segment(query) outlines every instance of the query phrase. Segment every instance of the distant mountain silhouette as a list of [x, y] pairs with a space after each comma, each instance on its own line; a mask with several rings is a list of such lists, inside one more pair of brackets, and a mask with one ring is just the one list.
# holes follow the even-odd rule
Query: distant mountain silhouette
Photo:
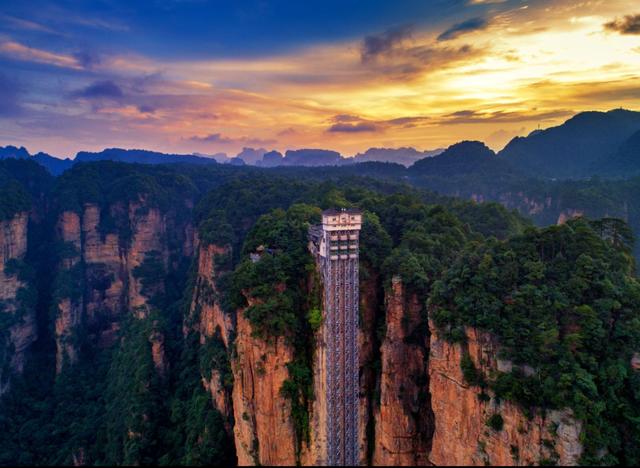
[[235, 157], [243, 161], [246, 165], [257, 165], [258, 162], [262, 161], [263, 155], [268, 151], [262, 147], [258, 149], [245, 147]]
[[217, 164], [216, 159], [192, 155], [168, 154], [146, 150], [130, 149], [111, 148], [98, 152], [78, 152], [73, 162], [88, 162], [106, 160], [132, 163], [155, 164], [166, 164], [183, 163], [208, 165]]
[[261, 161], [259, 161], [255, 164], [262, 167], [275, 167], [283, 165], [283, 161], [284, 157], [280, 152], [276, 151], [271, 151], [264, 154]]
[[69, 159], [64, 159], [57, 158], [45, 153], [40, 152], [33, 156], [23, 147], [18, 148], [14, 146], [7, 146], [5, 147], [0, 147], [0, 159], [14, 158], [17, 159], [29, 159], [34, 161], [45, 167], [50, 173], [57, 176], [73, 165], [73, 161]]
[[313, 166], [336, 165], [340, 165], [343, 161], [344, 158], [338, 152], [329, 150], [319, 149], [302, 149], [298, 150], [290, 150], [286, 151], [283, 161], [283, 165], [290, 166]]
[[404, 147], [402, 148], [370, 148], [363, 153], [358, 153], [353, 157], [352, 162], [356, 163], [369, 162], [388, 162], [401, 164], [408, 167], [417, 161], [427, 157], [435, 156], [443, 152], [444, 148], [428, 151], [419, 151], [411, 147]]
[[499, 158], [508, 162], [524, 173], [530, 176], [552, 178], [578, 178], [593, 175], [594, 164], [612, 153], [633, 134], [640, 129], [640, 112], [619, 109], [606, 112], [585, 112], [578, 114], [559, 126], [533, 132], [526, 137], [516, 137], [498, 154]]
[[57, 176], [61, 174], [68, 169], [74, 165], [74, 161], [68, 158], [64, 159], [61, 159], [42, 152], [39, 152], [32, 157], [34, 161], [35, 161], [44, 167], [53, 175]]
[[[263, 149], [245, 148], [235, 157], [230, 158], [224, 153], [208, 156], [196, 154], [172, 154], [136, 149], [109, 148], [99, 152], [79, 152], [74, 160], [56, 158], [45, 153], [39, 153], [32, 157], [24, 147], [9, 146], [0, 147], [0, 158], [32, 159], [48, 169], [51, 174], [58, 175], [78, 162], [109, 160], [122, 162], [150, 164], [169, 164], [180, 163], [210, 165], [218, 163], [267, 167], [287, 167], [352, 166], [367, 163], [387, 163], [400, 164], [407, 168], [406, 177], [419, 178], [426, 183], [427, 179], [438, 178], [437, 185], [449, 188], [454, 183], [463, 183], [464, 176], [514, 182], [517, 177], [548, 179], [576, 179], [594, 176], [611, 177], [625, 177], [640, 174], [640, 112], [618, 109], [605, 112], [584, 112], [576, 115], [559, 126], [534, 131], [525, 137], [516, 137], [497, 155], [482, 142], [464, 141], [451, 146], [445, 150], [419, 151], [412, 147], [394, 148], [371, 148], [352, 157], [343, 157], [339, 152], [323, 149], [308, 149], [288, 150], [284, 155], [276, 150], [267, 152]], [[380, 173], [391, 166], [375, 166], [376, 173]], [[398, 176], [398, 167], [391, 171]]]
[[18, 148], [10, 145], [5, 147], [0, 147], [0, 159], [14, 158], [17, 159], [24, 159], [30, 157], [30, 153], [23, 147]]
[[640, 174], [640, 129], [619, 146], [617, 150], [610, 155], [597, 161], [594, 165], [591, 172], [595, 174], [610, 177], [628, 177]]
[[446, 177], [460, 175], [468, 173], [475, 173], [493, 171], [509, 171], [512, 169], [502, 161], [498, 159], [495, 153], [483, 143], [478, 141], [464, 141], [451, 146], [436, 156], [424, 158], [416, 162], [409, 168], [409, 172], [414, 175], [425, 175]]

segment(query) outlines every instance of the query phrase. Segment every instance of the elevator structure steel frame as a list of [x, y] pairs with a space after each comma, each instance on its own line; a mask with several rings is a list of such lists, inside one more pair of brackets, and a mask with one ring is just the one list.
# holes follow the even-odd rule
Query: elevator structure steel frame
[[310, 227], [310, 247], [320, 266], [324, 288], [324, 336], [327, 349], [326, 355], [327, 385], [326, 399], [327, 407], [327, 464], [331, 466], [354, 466], [359, 464], [359, 366], [358, 343], [359, 309], [359, 233], [362, 222], [362, 213], [358, 210], [348, 209], [327, 210], [322, 213], [322, 225]]

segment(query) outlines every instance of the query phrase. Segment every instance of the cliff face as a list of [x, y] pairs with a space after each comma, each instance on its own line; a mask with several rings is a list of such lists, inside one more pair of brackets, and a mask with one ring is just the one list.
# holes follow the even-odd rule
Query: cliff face
[[[94, 204], [86, 204], [81, 213], [66, 211], [60, 214], [57, 224], [57, 237], [63, 253], [60, 263], [57, 288], [54, 294], [58, 310], [55, 322], [55, 333], [57, 345], [56, 365], [59, 372], [65, 360], [73, 363], [77, 358], [77, 340], [78, 326], [82, 324], [82, 332], [88, 334], [90, 340], [100, 346], [107, 346], [113, 343], [123, 318], [130, 314], [140, 318], [147, 316], [149, 309], [148, 299], [163, 291], [162, 281], [144, 281], [144, 274], [137, 271], [147, 260], [154, 261], [154, 268], [172, 269], [175, 256], [190, 256], [193, 252], [192, 228], [187, 222], [177, 222], [174, 212], [164, 213], [157, 209], [146, 207], [142, 201], [116, 204], [104, 210]], [[160, 338], [156, 336], [152, 339], [156, 351], [154, 357], [160, 360], [162, 346]], [[112, 218], [121, 220], [120, 232], [105, 227]], [[166, 364], [157, 362], [157, 368], [163, 368]]]
[[9, 387], [9, 377], [8, 372], [22, 372], [24, 365], [27, 350], [37, 337], [37, 333], [35, 313], [35, 303], [24, 297], [34, 292], [29, 290], [33, 285], [26, 284], [20, 277], [20, 269], [27, 251], [27, 238], [29, 215], [26, 211], [18, 214], [11, 219], [0, 222], [0, 324], [0, 390], [0, 395], [7, 391]]
[[198, 249], [198, 262], [196, 284], [190, 310], [191, 316], [196, 318], [195, 323], [186, 326], [185, 334], [190, 326], [200, 334], [202, 344], [207, 337], [212, 337], [219, 333], [224, 345], [228, 348], [231, 335], [234, 329], [232, 317], [221, 309], [217, 296], [219, 292], [216, 285], [216, 280], [220, 272], [220, 268], [216, 266], [216, 259], [230, 254], [230, 248], [211, 244], [211, 245], [201, 245]]
[[[188, 322], [184, 324], [183, 333], [194, 332], [198, 334], [200, 345], [205, 346], [208, 340], [216, 339], [221, 341], [225, 359], [229, 359], [229, 345], [233, 337], [235, 326], [233, 317], [223, 311], [217, 298], [219, 293], [216, 284], [216, 280], [221, 272], [215, 261], [223, 256], [230, 255], [230, 248], [212, 245], [199, 245], [198, 252], [197, 274]], [[212, 366], [209, 372], [205, 371], [202, 376], [202, 382], [205, 388], [210, 393], [215, 408], [225, 417], [227, 432], [232, 433], [233, 413], [232, 396], [224, 380], [225, 376], [221, 370]]]
[[[434, 326], [430, 323], [431, 335], [429, 375], [430, 389], [435, 420], [435, 431], [429, 460], [436, 465], [525, 465], [538, 464], [542, 461], [553, 461], [562, 465], [576, 465], [583, 450], [579, 440], [582, 425], [572, 417], [569, 412], [549, 411], [545, 417], [538, 415], [529, 420], [520, 408], [509, 402], [497, 402], [493, 397], [488, 401], [479, 400], [480, 388], [471, 387], [465, 383], [460, 364], [466, 350], [476, 367], [486, 376], [495, 371], [508, 371], [512, 364], [497, 359], [498, 346], [490, 336], [470, 328], [466, 330], [468, 350], [457, 344], [451, 344], [439, 338]], [[503, 423], [502, 430], [494, 430], [487, 425], [488, 418], [496, 414], [501, 416]]]
[[394, 278], [386, 297], [386, 331], [381, 347], [380, 405], [375, 410], [375, 442], [373, 460], [373, 465], [422, 465], [427, 463], [433, 429], [433, 418], [428, 390], [429, 338], [426, 328], [426, 313], [415, 295], [407, 295], [399, 278]]
[[[468, 328], [466, 348], [443, 341], [428, 321], [422, 298], [409, 293], [397, 277], [383, 295], [377, 277], [373, 275], [361, 282], [361, 324], [359, 338], [360, 366], [360, 431], [361, 463], [377, 465], [425, 465], [484, 464], [522, 465], [550, 461], [568, 465], [577, 463], [582, 449], [579, 440], [582, 425], [567, 412], [553, 411], [529, 420], [521, 408], [509, 402], [483, 401], [479, 398], [480, 389], [466, 384], [461, 371], [461, 357], [468, 352], [477, 368], [487, 376], [497, 371], [508, 371], [511, 363], [497, 360], [499, 346], [490, 336]], [[292, 419], [290, 402], [281, 393], [282, 384], [289, 378], [287, 366], [294, 358], [293, 349], [281, 338], [265, 341], [253, 335], [251, 325], [241, 310], [232, 316], [224, 312], [219, 305], [216, 278], [220, 272], [215, 259], [229, 254], [228, 249], [210, 244], [199, 248], [197, 280], [191, 307], [192, 316], [199, 318], [191, 322], [190, 329], [198, 333], [203, 346], [212, 338], [219, 339], [230, 362], [233, 375], [233, 390], [224, 385], [224, 374], [213, 366], [210, 373], [202, 376], [203, 384], [210, 393], [215, 406], [226, 417], [228, 430], [233, 432], [239, 465], [290, 465], [296, 463], [296, 437]], [[314, 400], [309, 408], [310, 443], [302, 445], [299, 462], [304, 465], [317, 465], [326, 461], [326, 403], [322, 395], [326, 394], [326, 341], [321, 328], [315, 335], [313, 369]], [[376, 334], [382, 304], [384, 308], [385, 325], [381, 345], [377, 345]], [[487, 425], [488, 418], [496, 414], [501, 416], [504, 427], [498, 432]]]
[[268, 342], [253, 336], [251, 325], [240, 310], [237, 319], [236, 357], [232, 363], [234, 379], [233, 392], [233, 406], [235, 421], [234, 431], [238, 465], [296, 465], [296, 440], [291, 415], [291, 404], [281, 393], [282, 384], [290, 377], [286, 365], [294, 359], [293, 351], [283, 338], [274, 338]]
[[[227, 422], [227, 429], [233, 433], [239, 465], [296, 465], [296, 438], [291, 415], [291, 403], [280, 393], [283, 384], [290, 376], [286, 365], [294, 359], [292, 348], [281, 337], [266, 341], [253, 335], [251, 324], [240, 310], [233, 316], [223, 311], [218, 300], [219, 294], [216, 281], [223, 270], [218, 261], [231, 253], [229, 248], [213, 245], [200, 245], [198, 252], [198, 268], [191, 308], [191, 319], [185, 325], [184, 333], [191, 331], [199, 334], [201, 346], [211, 346], [212, 340], [218, 340], [218, 346], [229, 361], [233, 377], [233, 385], [230, 391], [220, 366], [220, 355], [211, 358], [202, 376], [203, 384], [210, 394], [215, 407], [221, 412]], [[249, 298], [249, 307], [253, 302]]]

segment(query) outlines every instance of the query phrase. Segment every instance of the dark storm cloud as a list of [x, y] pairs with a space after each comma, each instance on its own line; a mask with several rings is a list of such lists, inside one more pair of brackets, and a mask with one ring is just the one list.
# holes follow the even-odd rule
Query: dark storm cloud
[[438, 36], [437, 41], [445, 41], [454, 39], [464, 34], [471, 32], [485, 29], [488, 25], [488, 21], [486, 19], [479, 17], [475, 17], [467, 20], [460, 23], [455, 24]]
[[95, 82], [84, 88], [73, 93], [73, 96], [88, 99], [107, 99], [118, 100], [124, 98], [124, 93], [120, 86], [117, 85], [114, 81], [108, 80]]
[[605, 29], [610, 31], [617, 32], [621, 34], [630, 35], [640, 35], [640, 14], [636, 14], [634, 15], [628, 15], [624, 16], [624, 18], [611, 21], [604, 24]]
[[369, 35], [364, 38], [361, 48], [361, 60], [365, 63], [376, 59], [378, 57], [390, 53], [396, 46], [400, 45], [403, 41], [411, 36], [411, 28], [408, 26], [402, 26], [400, 27], [392, 28], [380, 34], [374, 35]]

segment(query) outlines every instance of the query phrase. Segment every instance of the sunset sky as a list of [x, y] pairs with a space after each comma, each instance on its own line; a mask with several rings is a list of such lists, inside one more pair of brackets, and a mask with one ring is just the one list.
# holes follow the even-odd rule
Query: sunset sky
[[607, 110], [618, 107], [640, 110], [640, 2], [628, 0], [584, 1], [552, 0], [367, 0], [243, 1], [159, 0], [144, 2], [125, 0], [64, 1], [0, 0], [0, 145], [25, 145], [31, 152], [44, 151], [60, 157], [73, 156], [78, 150], [97, 150], [113, 146], [185, 153], [235, 153], [244, 146], [283, 150], [303, 147], [335, 149], [348, 156], [373, 146], [433, 149], [464, 139], [479, 139], [498, 150], [514, 136], [557, 124], [582, 110]]

